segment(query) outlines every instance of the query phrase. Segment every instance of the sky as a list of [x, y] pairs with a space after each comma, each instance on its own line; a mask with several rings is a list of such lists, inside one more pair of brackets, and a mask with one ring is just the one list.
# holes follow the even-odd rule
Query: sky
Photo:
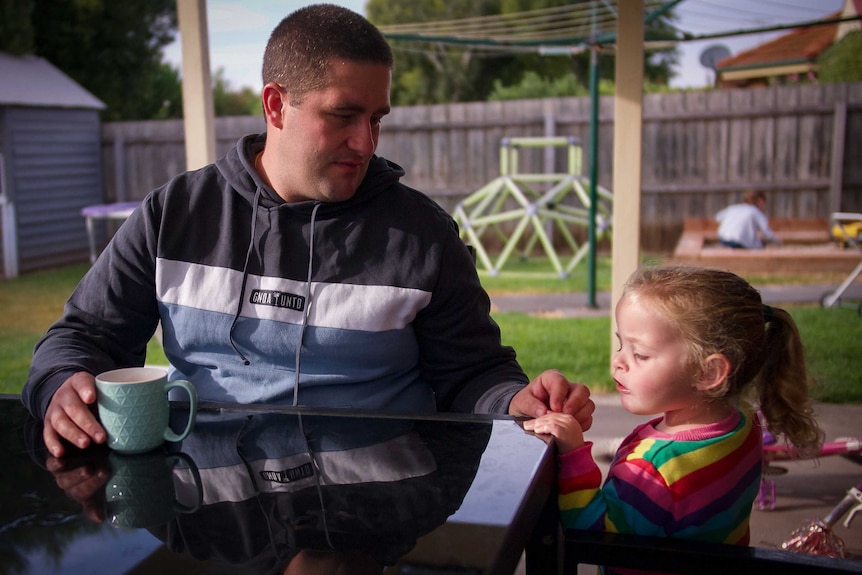
[[[222, 68], [231, 89], [250, 87], [256, 91], [260, 88], [260, 67], [264, 48], [270, 33], [283, 17], [299, 8], [315, 2], [311, 0], [207, 0], [207, 12], [210, 49], [210, 62], [213, 73]], [[842, 8], [845, 0], [683, 0], [674, 8], [679, 17], [677, 27], [698, 35], [745, 29], [755, 29], [774, 25], [820, 19]], [[711, 84], [714, 73], [700, 64], [700, 55], [708, 47], [721, 43], [733, 55], [771, 39], [784, 32], [761, 33], [717, 39], [680, 42], [680, 65], [676, 68], [677, 76], [670, 81], [674, 88], [701, 87]], [[181, 56], [179, 40], [165, 49], [165, 58], [175, 66], [180, 66]], [[365, 0], [326, 0], [364, 14]]]

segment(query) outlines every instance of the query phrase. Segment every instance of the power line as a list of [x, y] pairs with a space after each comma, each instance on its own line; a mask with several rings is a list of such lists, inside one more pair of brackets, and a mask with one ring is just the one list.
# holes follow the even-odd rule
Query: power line
[[[584, 3], [514, 13], [432, 22], [380, 26], [381, 31], [393, 42], [401, 41], [512, 53], [562, 47], [576, 48], [596, 43], [613, 44], [616, 38], [616, 3], [603, 0], [594, 0]], [[758, 26], [754, 28], [747, 28], [738, 23], [732, 29], [715, 32], [693, 32], [674, 27], [658, 31], [646, 29], [647, 47], [657, 49], [670, 46], [678, 42], [728, 37], [822, 25], [827, 22], [820, 19], [798, 22], [775, 24], [777, 18], [772, 14], [771, 24]], [[645, 13], [657, 12], [673, 4], [687, 7], [723, 8], [727, 14], [727, 4], [721, 5], [709, 0], [688, 1], [646, 0]], [[775, 7], [801, 8], [776, 0], [760, 0], [760, 4], [769, 4]], [[831, 20], [827, 23], [859, 20], [859, 17]], [[753, 10], [746, 10], [750, 14], [766, 14]]]
[[786, 24], [803, 20], [822, 19], [836, 12], [841, 7], [828, 10], [823, 8], [823, 3], [818, 3], [819, 7], [811, 7], [809, 0], [805, 0], [807, 5], [803, 6], [780, 0], [759, 0], [755, 2], [748, 1], [686, 0], [678, 5], [677, 16], [686, 21], [687, 32], [694, 34], [734, 30], [771, 25]]
[[[448, 40], [454, 44], [470, 39], [511, 44], [543, 40], [549, 43], [556, 43], [562, 40], [570, 41], [574, 38], [585, 39], [598, 35], [612, 33], [616, 27], [616, 3], [602, 0], [594, 0], [589, 2], [497, 15], [472, 17], [454, 20], [380, 26], [380, 30], [391, 39], [419, 40], [423, 38], [438, 41]], [[666, 0], [647, 0], [645, 5], [649, 11], [664, 5]]]

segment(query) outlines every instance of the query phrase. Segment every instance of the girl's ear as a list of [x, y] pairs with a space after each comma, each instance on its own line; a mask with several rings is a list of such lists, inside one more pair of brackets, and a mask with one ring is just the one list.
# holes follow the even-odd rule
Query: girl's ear
[[697, 389], [701, 391], [708, 391], [716, 389], [725, 383], [730, 372], [731, 368], [731, 363], [725, 355], [717, 353], [709, 356], [705, 361], [696, 385]]

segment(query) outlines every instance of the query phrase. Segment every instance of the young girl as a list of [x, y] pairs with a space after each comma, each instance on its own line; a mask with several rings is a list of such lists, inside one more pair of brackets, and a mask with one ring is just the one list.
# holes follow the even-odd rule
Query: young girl
[[802, 453], [818, 450], [823, 436], [812, 416], [803, 348], [796, 326], [787, 311], [763, 305], [759, 293], [743, 279], [729, 272], [695, 267], [671, 266], [638, 269], [628, 281], [615, 311], [619, 348], [612, 361], [612, 374], [624, 408], [637, 415], [662, 415], [636, 428], [620, 445], [610, 466], [607, 480], [601, 488], [601, 473], [575, 419], [557, 412], [524, 423], [525, 429], [554, 436], [560, 455], [559, 500], [564, 527], [649, 535], [678, 537], [745, 545], [749, 543], [749, 516], [758, 490], [762, 463], [761, 429], [754, 411], [745, 405], [744, 398], [751, 394], [771, 431], [784, 437]]

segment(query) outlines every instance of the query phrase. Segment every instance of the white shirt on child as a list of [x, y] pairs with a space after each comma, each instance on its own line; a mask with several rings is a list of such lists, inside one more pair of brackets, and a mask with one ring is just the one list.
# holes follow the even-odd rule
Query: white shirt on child
[[758, 249], [763, 247], [763, 243], [759, 234], [769, 241], [777, 241], [775, 234], [769, 227], [768, 218], [760, 209], [753, 205], [744, 203], [729, 206], [719, 212], [715, 217], [719, 224], [718, 235], [719, 240], [735, 242], [749, 249]]

